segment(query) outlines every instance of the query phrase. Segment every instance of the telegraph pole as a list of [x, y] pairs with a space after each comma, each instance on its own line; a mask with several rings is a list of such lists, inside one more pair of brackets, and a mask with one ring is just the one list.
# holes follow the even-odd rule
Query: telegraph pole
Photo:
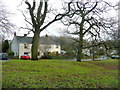
[[92, 34], [92, 59], [94, 60], [95, 59], [94, 56], [94, 38]]
[[0, 53], [2, 53], [2, 49], [3, 37], [4, 36], [0, 35]]
[[118, 3], [118, 53], [120, 56], [120, 0]]
[[48, 35], [46, 33], [45, 37], [45, 41], [46, 39], [45, 44], [45, 52], [44, 53], [46, 57], [48, 53]]

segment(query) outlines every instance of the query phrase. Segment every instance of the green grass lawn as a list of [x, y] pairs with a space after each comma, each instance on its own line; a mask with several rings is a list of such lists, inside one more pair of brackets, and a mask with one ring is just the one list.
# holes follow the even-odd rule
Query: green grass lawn
[[28, 60], [9, 60], [11, 61], [3, 62], [2, 65], [2, 84], [3, 88], [118, 88], [118, 60], [112, 60], [94, 61], [79, 62], [73, 61], [47, 60], [32, 61]]

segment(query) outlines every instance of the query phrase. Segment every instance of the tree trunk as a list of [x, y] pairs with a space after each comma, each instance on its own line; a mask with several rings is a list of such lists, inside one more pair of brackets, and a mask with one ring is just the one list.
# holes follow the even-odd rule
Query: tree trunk
[[[118, 55], [120, 55], [120, 26], [119, 24], [118, 33]], [[120, 23], [120, 22], [119, 21], [119, 23]]]
[[77, 61], [81, 62], [82, 56], [83, 43], [83, 37], [81, 36], [80, 38], [78, 50]]
[[92, 55], [93, 59], [94, 60], [95, 60], [94, 51], [93, 52], [93, 57]]
[[32, 43], [32, 46], [31, 51], [32, 51], [31, 55], [31, 59], [34, 60], [38, 60], [38, 53], [39, 41], [40, 37], [39, 36], [40, 32], [35, 32], [34, 35]]
[[80, 28], [79, 37], [79, 45], [78, 50], [77, 61], [81, 62], [82, 56], [83, 43], [83, 35], [84, 37], [83, 32], [84, 20], [85, 17], [83, 15], [82, 20], [80, 24]]
[[81, 26], [80, 30], [79, 41], [78, 53], [77, 57], [77, 61], [81, 62], [82, 56], [83, 43], [83, 30]]

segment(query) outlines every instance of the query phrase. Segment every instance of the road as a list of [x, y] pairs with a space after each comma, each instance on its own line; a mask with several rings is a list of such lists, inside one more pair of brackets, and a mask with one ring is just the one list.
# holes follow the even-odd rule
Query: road
[[[95, 60], [104, 60], [109, 58], [104, 57], [106, 58], [98, 58], [94, 59]], [[92, 61], [93, 59], [81, 59], [81, 61]], [[64, 60], [67, 61], [77, 61], [77, 59], [75, 57], [74, 59]]]
[[8, 61], [10, 60], [0, 60], [0, 62], [3, 62]]
[[[77, 59], [75, 58], [73, 59], [68, 59], [63, 61], [77, 61]], [[97, 58], [94, 60], [104, 60], [109, 58], [106, 57], [104, 58]], [[94, 59], [83, 59], [80, 61], [92, 61]], [[0, 60], [0, 62], [3, 62], [8, 61], [10, 60]]]

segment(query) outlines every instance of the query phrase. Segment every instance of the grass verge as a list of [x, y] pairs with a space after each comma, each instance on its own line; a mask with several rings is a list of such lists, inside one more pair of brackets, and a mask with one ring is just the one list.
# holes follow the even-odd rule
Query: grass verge
[[[111, 60], [95, 61], [77, 62], [73, 61], [69, 61], [51, 60], [41, 60], [37, 61], [23, 60], [9, 60], [11, 61], [3, 62], [2, 65], [2, 87], [5, 88], [118, 88], [118, 60]], [[114, 69], [112, 68], [108, 68], [108, 66], [110, 67], [112, 64], [114, 67]]]

